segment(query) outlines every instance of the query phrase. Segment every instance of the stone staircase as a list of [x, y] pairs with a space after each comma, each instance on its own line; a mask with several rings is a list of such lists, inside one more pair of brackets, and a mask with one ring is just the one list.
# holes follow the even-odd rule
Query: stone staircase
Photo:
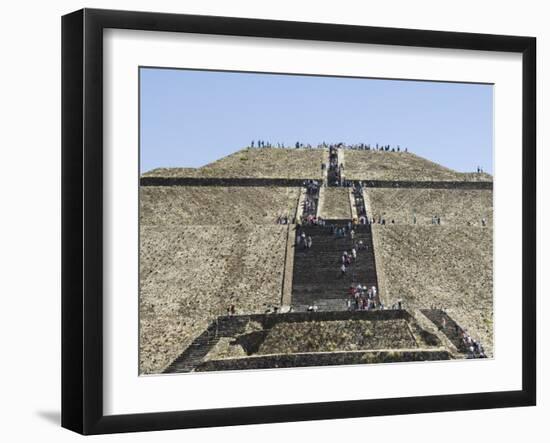
[[334, 149], [329, 152], [329, 164], [327, 174], [327, 182], [328, 186], [338, 186], [340, 181], [340, 172], [338, 166], [338, 150]]
[[[319, 311], [330, 311], [347, 310], [347, 301], [351, 299], [349, 293], [349, 285], [360, 283], [367, 286], [378, 286], [372, 240], [372, 233], [369, 225], [359, 225], [355, 227], [355, 237], [352, 242], [348, 233], [345, 237], [336, 237], [331, 231], [331, 225], [339, 227], [346, 226], [350, 220], [327, 220], [326, 226], [303, 226], [301, 229], [312, 238], [312, 246], [309, 250], [300, 245], [295, 248], [292, 293], [291, 303], [294, 310], [299, 311], [307, 310], [309, 306], [317, 306]], [[342, 276], [340, 271], [341, 263], [341, 257], [344, 251], [350, 252], [354, 243], [361, 241], [367, 246], [366, 250], [357, 250], [357, 259], [348, 268], [346, 275]]]
[[234, 336], [243, 333], [250, 319], [248, 316], [222, 316], [213, 321], [204, 332], [195, 339], [163, 372], [166, 373], [173, 373], [190, 372], [200, 365], [212, 348], [217, 344], [221, 337]]
[[363, 196], [363, 189], [360, 184], [356, 183], [353, 190], [353, 199], [357, 217], [363, 217], [361, 216], [367, 217], [366, 205]]
[[[314, 217], [318, 215], [319, 197], [320, 199], [319, 186], [317, 185], [313, 185], [313, 183], [306, 183], [305, 188], [305, 193], [302, 210], [302, 216], [305, 217], [312, 216]], [[306, 203], [310, 203], [307, 206]]]
[[454, 321], [444, 310], [438, 309], [421, 309], [420, 312], [428, 318], [450, 341], [460, 353], [467, 353], [468, 351], [462, 340], [462, 329], [459, 324]]

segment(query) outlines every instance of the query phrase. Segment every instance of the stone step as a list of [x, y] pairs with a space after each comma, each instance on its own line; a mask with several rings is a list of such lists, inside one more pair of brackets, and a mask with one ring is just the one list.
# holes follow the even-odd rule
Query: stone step
[[[293, 307], [301, 306], [302, 309], [314, 304], [318, 306], [320, 310], [347, 310], [347, 300], [350, 299], [349, 292], [350, 285], [360, 283], [369, 286], [378, 286], [372, 238], [371, 225], [357, 225], [353, 227], [355, 233], [353, 241], [347, 233], [344, 237], [336, 237], [331, 231], [331, 225], [337, 227], [349, 226], [350, 219], [328, 219], [325, 227], [305, 225], [300, 228], [306, 235], [312, 238], [312, 247], [307, 249], [296, 245], [294, 252], [294, 258], [292, 300]], [[340, 269], [342, 262], [341, 258], [344, 250], [350, 251], [355, 243], [361, 241], [368, 247], [357, 252], [357, 257], [348, 268], [346, 274], [342, 276]], [[354, 196], [355, 204], [360, 207], [365, 207], [361, 192], [355, 192]], [[330, 177], [335, 173], [329, 170], [329, 183], [331, 183]], [[341, 204], [349, 204], [349, 200]]]
[[374, 283], [376, 276], [374, 273], [357, 272], [348, 271], [345, 276], [339, 276], [342, 274], [334, 272], [334, 275], [326, 277], [318, 276], [305, 277], [303, 276], [297, 276], [294, 282], [294, 287], [293, 291], [303, 291], [310, 290], [307, 288], [315, 288], [311, 290], [319, 291], [318, 284], [322, 283], [324, 285], [321, 289], [328, 288], [343, 288], [347, 290], [352, 282], [359, 284], [366, 285], [369, 281]]
[[347, 300], [339, 299], [335, 299], [333, 300], [312, 300], [311, 303], [298, 304], [298, 305], [293, 307], [295, 312], [307, 312], [310, 306], [317, 306], [317, 312], [322, 312], [343, 311], [347, 310]]

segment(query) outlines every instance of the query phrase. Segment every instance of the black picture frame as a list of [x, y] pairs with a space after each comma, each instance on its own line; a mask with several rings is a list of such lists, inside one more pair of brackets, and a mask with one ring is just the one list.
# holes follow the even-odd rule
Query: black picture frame
[[[63, 16], [62, 21], [62, 426], [82, 434], [96, 434], [341, 418], [526, 406], [536, 405], [536, 38], [526, 37], [387, 28], [206, 16], [85, 9]], [[512, 391], [298, 404], [268, 405], [263, 406], [106, 416], [103, 411], [103, 308], [102, 288], [103, 250], [103, 97], [103, 30], [108, 28], [293, 39], [508, 52], [522, 54], [523, 77], [522, 118], [522, 200], [522, 390]]]

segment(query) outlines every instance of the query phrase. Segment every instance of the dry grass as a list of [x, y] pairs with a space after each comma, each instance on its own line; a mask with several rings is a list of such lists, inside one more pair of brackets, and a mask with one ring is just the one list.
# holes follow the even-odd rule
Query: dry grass
[[318, 179], [322, 178], [321, 164], [328, 156], [327, 150], [318, 149], [249, 148], [245, 148], [200, 168], [158, 168], [143, 174], [144, 177], [195, 177], [212, 178], [216, 177], [223, 178], [272, 178], [295, 179]]
[[174, 226], [219, 224], [217, 225], [246, 224], [274, 224], [278, 216], [285, 214], [291, 216], [295, 215], [300, 188], [286, 187], [249, 187], [161, 186], [141, 186], [140, 191], [140, 210], [141, 224], [169, 227]]
[[228, 306], [234, 303], [239, 314], [261, 312], [269, 305], [280, 304], [287, 226], [278, 225], [240, 226], [200, 226], [164, 227], [141, 225], [140, 277], [140, 373], [158, 373], [173, 361], [208, 325], [218, 315], [225, 314]]
[[473, 337], [481, 340], [489, 354], [492, 354], [493, 332], [493, 260], [493, 232], [492, 228], [441, 226], [386, 226], [374, 225], [373, 230], [378, 247], [376, 251], [378, 270], [384, 277], [384, 300], [386, 304], [392, 303], [401, 297], [405, 308], [444, 308], [455, 321], [468, 330]]
[[432, 216], [436, 215], [440, 217], [442, 225], [460, 225], [464, 226], [468, 224], [480, 226], [482, 218], [486, 218], [488, 226], [492, 226], [493, 216], [493, 190], [429, 189], [407, 189], [367, 188], [367, 195], [370, 202], [369, 216], [374, 216], [377, 220], [380, 215], [385, 218], [388, 224], [393, 218], [396, 224], [413, 224], [413, 214], [416, 214], [417, 225], [424, 225], [431, 224]]
[[263, 312], [268, 305], [280, 304], [287, 226], [274, 224], [278, 215], [285, 214], [294, 215], [298, 200], [299, 188], [247, 187], [152, 187], [143, 186], [140, 195], [140, 229], [141, 239], [140, 262], [140, 370], [143, 374], [160, 372], [200, 334], [215, 317], [226, 313], [227, 306], [234, 303], [239, 313]]
[[416, 181], [492, 181], [492, 177], [488, 174], [466, 173], [460, 173], [442, 166], [411, 153], [399, 152], [365, 151], [345, 150], [345, 175], [348, 180], [375, 180]]
[[346, 351], [397, 348], [413, 348], [417, 347], [414, 339], [409, 331], [406, 320], [390, 320], [378, 321], [356, 320], [339, 320], [337, 321], [286, 323], [280, 323], [272, 328], [260, 348], [257, 354], [278, 354], [308, 352], [323, 352]]

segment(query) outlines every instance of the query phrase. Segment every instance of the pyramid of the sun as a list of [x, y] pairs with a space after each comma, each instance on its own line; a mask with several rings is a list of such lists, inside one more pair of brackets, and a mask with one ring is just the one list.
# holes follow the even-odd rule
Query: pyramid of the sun
[[[291, 218], [296, 216], [302, 191], [301, 182], [307, 179], [324, 180], [322, 164], [328, 162], [328, 149], [309, 149], [247, 148], [200, 168], [159, 168], [143, 174], [140, 191], [140, 373], [162, 372], [217, 316], [225, 314], [228, 306], [234, 303], [239, 314], [263, 313], [269, 306], [280, 306], [282, 301], [287, 251], [292, 225], [276, 224], [277, 217], [285, 215]], [[386, 225], [373, 225], [373, 238], [381, 297], [388, 306], [399, 298], [410, 310], [442, 307], [475, 338], [482, 341], [490, 356], [492, 352], [492, 176], [485, 174], [456, 172], [411, 153], [343, 150], [343, 169], [346, 179], [371, 182], [364, 193], [369, 216], [386, 219]], [[340, 197], [341, 189], [327, 191], [325, 210], [337, 215], [346, 214], [350, 202]], [[435, 215], [441, 218], [440, 226], [430, 223]], [[262, 178], [260, 183], [246, 181]]]

